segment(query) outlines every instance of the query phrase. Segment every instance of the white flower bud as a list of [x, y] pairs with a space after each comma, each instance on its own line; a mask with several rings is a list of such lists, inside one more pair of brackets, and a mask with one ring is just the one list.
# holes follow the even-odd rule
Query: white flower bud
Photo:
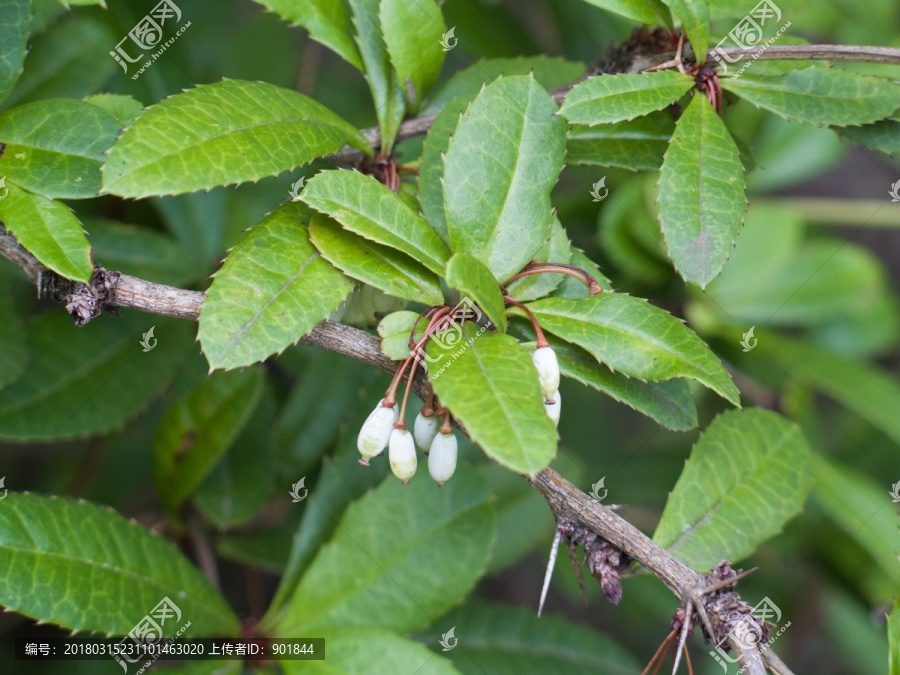
[[392, 472], [406, 485], [416, 472], [417, 462], [415, 447], [412, 435], [408, 430], [396, 428], [391, 432], [389, 443], [389, 461]]
[[359, 462], [368, 466], [368, 460], [382, 452], [388, 443], [394, 424], [399, 420], [399, 411], [397, 406], [389, 407], [383, 407], [383, 398], [364, 423], [359, 434], [357, 446], [362, 458]]
[[424, 417], [420, 411], [415, 420], [413, 433], [416, 445], [427, 454], [434, 439], [441, 425], [442, 420], [438, 415], [434, 414], [430, 417]]
[[544, 407], [547, 414], [553, 422], [555, 426], [558, 426], [561, 413], [561, 396], [558, 390], [550, 397], [550, 399], [544, 402]]
[[433, 440], [428, 458], [428, 467], [430, 475], [442, 487], [447, 480], [452, 476], [456, 468], [458, 444], [455, 436], [452, 432], [448, 434], [440, 433]]
[[550, 346], [537, 348], [533, 354], [533, 362], [538, 372], [541, 389], [545, 400], [551, 400], [553, 395], [559, 388], [560, 372], [557, 357], [553, 349]]

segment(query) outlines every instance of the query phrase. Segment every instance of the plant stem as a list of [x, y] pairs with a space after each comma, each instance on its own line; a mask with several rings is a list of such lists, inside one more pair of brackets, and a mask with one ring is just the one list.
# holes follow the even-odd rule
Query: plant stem
[[537, 348], [549, 347], [549, 345], [540, 326], [535, 317], [529, 308], [523, 304], [517, 301], [508, 295], [503, 296], [504, 301], [517, 307], [526, 312], [530, 319], [536, 334], [537, 342]]
[[584, 270], [572, 265], [560, 263], [531, 263], [525, 267], [522, 271], [511, 277], [500, 285], [504, 290], [509, 284], [518, 279], [530, 275], [544, 273], [555, 273], [568, 275], [579, 280], [587, 286], [590, 295], [600, 294], [603, 290], [594, 277]]

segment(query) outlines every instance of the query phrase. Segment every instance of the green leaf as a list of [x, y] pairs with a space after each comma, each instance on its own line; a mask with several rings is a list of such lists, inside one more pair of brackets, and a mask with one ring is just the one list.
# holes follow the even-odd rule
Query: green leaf
[[0, 283], [0, 389], [15, 381], [24, 373], [29, 356], [25, 332], [22, 320], [15, 308], [9, 289], [5, 283]]
[[0, 566], [4, 571], [0, 584], [0, 597], [5, 608], [43, 621], [63, 626], [75, 632], [88, 631], [125, 635], [166, 597], [176, 603], [183, 619], [178, 624], [171, 615], [162, 626], [164, 636], [173, 636], [180, 626], [191, 621], [183, 636], [239, 636], [240, 623], [225, 601], [194, 566], [168, 541], [146, 530], [134, 520], [127, 520], [114, 511], [87, 502], [32, 494], [10, 493], [0, 510]]
[[627, 376], [651, 380], [665, 380], [682, 377], [696, 380], [735, 405], [739, 405], [739, 393], [722, 364], [696, 334], [675, 317], [644, 300], [619, 293], [604, 293], [580, 299], [551, 298], [537, 301], [528, 305], [543, 329], [588, 351], [600, 362]]
[[416, 336], [420, 339], [427, 323], [424, 319], [419, 320], [420, 314], [410, 311], [398, 311], [387, 315], [378, 325], [377, 332], [382, 339], [381, 350], [385, 355], [394, 360], [404, 360], [410, 355], [409, 338], [414, 325], [418, 322]]
[[287, 675], [314, 673], [325, 675], [366, 675], [372, 672], [374, 667], [385, 673], [414, 673], [418, 675], [453, 675], [458, 672], [444, 659], [422, 645], [388, 631], [377, 628], [336, 628], [320, 630], [317, 635], [323, 635], [327, 646], [327, 660], [315, 661], [283, 660], [279, 663]]
[[308, 333], [345, 300], [354, 284], [324, 260], [310, 242], [305, 220], [309, 219], [309, 211], [301, 204], [288, 202], [255, 226], [240, 244], [231, 251], [215, 278], [202, 307], [198, 337], [212, 369], [228, 369], [249, 365], [282, 351]]
[[853, 468], [813, 455], [812, 472], [815, 481], [814, 500], [844, 532], [850, 538], [862, 547], [891, 579], [896, 580], [897, 556], [900, 545], [900, 535], [898, 531], [896, 505], [891, 501], [890, 482], [895, 476], [888, 476], [880, 483]]
[[99, 94], [86, 97], [84, 101], [100, 108], [116, 118], [121, 126], [127, 126], [136, 118], [142, 114], [144, 107], [142, 103], [136, 99], [130, 96], [118, 94]]
[[111, 29], [108, 24], [97, 18], [74, 13], [51, 25], [49, 29], [35, 37], [26, 59], [26, 68], [4, 105], [8, 107], [47, 98], [82, 98], [97, 91], [119, 68], [108, 53], [122, 37]]
[[442, 634], [454, 626], [458, 643], [452, 654], [454, 662], [465, 675], [481, 675], [540, 675], [546, 673], [569, 675], [590, 672], [606, 675], [634, 675], [639, 667], [635, 658], [611, 638], [583, 625], [551, 614], [538, 618], [532, 609], [480, 602], [471, 602], [460, 606], [438, 620], [424, 637], [431, 643], [436, 644]]
[[552, 220], [550, 193], [562, 167], [565, 141], [565, 123], [555, 114], [556, 105], [546, 92], [530, 77], [517, 76], [499, 80], [486, 87], [478, 96], [460, 121], [445, 157], [444, 184], [445, 208], [452, 249], [472, 254], [488, 266], [498, 281], [503, 281], [527, 263], [547, 238]]
[[320, 156], [339, 150], [347, 143], [368, 151], [370, 145], [356, 129], [323, 105], [296, 92], [266, 83], [224, 79], [217, 83], [199, 86], [168, 98], [146, 110], [109, 151], [103, 170], [103, 193], [136, 198], [193, 192], [218, 186], [257, 180], [307, 163]]
[[434, 229], [414, 211], [394, 192], [371, 177], [355, 171], [322, 171], [308, 182], [301, 196], [305, 203], [336, 220], [346, 229], [375, 242], [395, 249], [407, 254], [437, 274], [443, 274], [446, 263], [450, 255], [446, 245]]
[[[677, 431], [684, 431], [697, 427], [697, 413], [690, 386], [685, 379], [674, 379], [655, 382], [643, 382], [612, 371], [600, 363], [588, 352], [551, 335], [545, 335], [558, 357], [561, 374], [578, 381], [597, 390], [651, 418], [663, 427]], [[535, 334], [529, 323], [517, 318], [514, 324], [519, 333], [527, 340], [534, 341]]]
[[[612, 291], [613, 287], [608, 278], [603, 274], [595, 263], [586, 256], [582, 250], [574, 246], [570, 246], [569, 264], [576, 266], [591, 274], [604, 291]], [[551, 297], [556, 297], [576, 299], [589, 296], [588, 288], [581, 281], [570, 276], [566, 275], [557, 287], [550, 293]]]
[[163, 506], [171, 513], [193, 492], [235, 440], [259, 401], [263, 387], [262, 371], [258, 368], [245, 371], [212, 374], [209, 378], [181, 396], [170, 406], [161, 419], [154, 445], [154, 479]]
[[562, 86], [578, 79], [587, 68], [583, 63], [569, 61], [544, 55], [523, 57], [482, 59], [471, 66], [457, 72], [436, 90], [421, 113], [423, 115], [436, 114], [442, 111], [454, 97], [467, 102], [475, 98], [485, 84], [490, 83], [502, 76], [527, 75], [532, 74], [537, 82], [546, 89]]
[[494, 536], [495, 517], [483, 481], [475, 471], [463, 469], [440, 491], [426, 476], [415, 480], [407, 487], [390, 478], [348, 508], [329, 543], [321, 548], [294, 593], [285, 613], [274, 628], [275, 635], [290, 636], [314, 633], [330, 628], [364, 626], [404, 632], [423, 627], [459, 601], [474, 585], [487, 565]]
[[674, 118], [667, 112], [662, 110], [633, 120], [591, 127], [576, 125], [571, 128], [567, 141], [566, 163], [570, 164], [607, 166], [632, 170], [655, 170], [659, 168], [675, 128]]
[[695, 85], [694, 79], [677, 71], [657, 71], [637, 74], [605, 74], [592, 77], [577, 85], [567, 94], [559, 112], [571, 122], [590, 126], [630, 120], [662, 109], [675, 102]]
[[[521, 302], [533, 300], [546, 296], [560, 285], [564, 279], [571, 278], [566, 275], [550, 273], [541, 273], [527, 276], [517, 280], [508, 286], [508, 295]], [[571, 255], [571, 246], [566, 232], [558, 218], [554, 218], [548, 238], [534, 256], [534, 260], [541, 262], [549, 262], [569, 264]]]
[[92, 257], [99, 265], [146, 280], [176, 286], [198, 279], [198, 271], [195, 266], [195, 260], [188, 252], [187, 248], [169, 236], [148, 228], [124, 224], [112, 221], [91, 219], [84, 222], [92, 249]]
[[349, 0], [353, 20], [357, 30], [356, 41], [359, 48], [381, 132], [380, 153], [387, 154], [391, 153], [396, 135], [406, 110], [403, 84], [398, 80], [396, 72], [392, 68], [382, 34], [382, 30], [379, 13], [380, 0]]
[[728, 130], [705, 96], [697, 94], [679, 119], [661, 168], [659, 184], [659, 218], [669, 253], [680, 275], [704, 288], [722, 269], [742, 224], [746, 201], [744, 192], [743, 169], [737, 148]]
[[443, 175], [444, 171], [444, 156], [448, 150], [451, 138], [454, 134], [462, 114], [468, 106], [467, 99], [460, 97], [450, 101], [437, 115], [424, 142], [418, 179], [418, 197], [424, 215], [445, 242], [449, 243], [450, 239], [444, 207]]
[[446, 278], [447, 283], [450, 288], [460, 291], [461, 298], [469, 297], [481, 309], [494, 324], [501, 333], [506, 332], [507, 322], [503, 297], [499, 286], [488, 268], [483, 265], [480, 261], [466, 253], [455, 253], [447, 265]]
[[400, 84], [405, 90], [407, 99], [415, 111], [438, 78], [445, 56], [441, 42], [442, 36], [446, 29], [439, 5], [433, 0], [380, 0], [380, 19], [385, 43]]
[[419, 263], [398, 251], [369, 241], [344, 230], [338, 223], [321, 214], [315, 214], [309, 224], [310, 238], [323, 257], [351, 277], [379, 289], [387, 294], [428, 305], [444, 304], [438, 277]]
[[707, 0], [663, 0], [675, 16], [681, 23], [690, 42], [697, 61], [701, 66], [706, 60], [708, 47], [709, 27], [710, 18]]
[[867, 365], [858, 361], [842, 357], [822, 349], [807, 341], [783, 337], [772, 333], [760, 333], [757, 344], [761, 349], [761, 353], [769, 355], [792, 378], [802, 384], [824, 393], [878, 428], [895, 441], [900, 443], [900, 417], [896, 414], [900, 407], [900, 385], [888, 372]]
[[346, 61], [362, 71], [363, 67], [353, 35], [353, 28], [346, 0], [254, 0], [296, 25], [302, 25], [309, 33], [311, 38], [330, 48]]
[[585, 0], [589, 3], [613, 13], [633, 20], [639, 23], [657, 26], [672, 26], [672, 21], [668, 8], [659, 0]]
[[87, 283], [93, 272], [89, 243], [79, 222], [70, 209], [59, 201], [53, 201], [9, 185], [7, 196], [0, 201], [0, 220], [16, 237], [21, 244], [48, 268], [67, 278]]
[[51, 99], [19, 106], [0, 115], [0, 144], [5, 144], [0, 159], [0, 173], [27, 190], [51, 198], [86, 198], [96, 196], [100, 190], [101, 180], [100, 170], [106, 150], [115, 142], [120, 127], [116, 119], [96, 106], [83, 101], [60, 99]]
[[463, 326], [449, 329], [427, 343], [428, 376], [440, 400], [465, 427], [471, 439], [480, 446], [489, 457], [502, 465], [519, 473], [533, 475], [547, 466], [555, 454], [557, 447], [556, 429], [544, 410], [536, 371], [528, 353], [513, 337], [487, 331], [467, 321]]
[[194, 498], [197, 506], [205, 516], [219, 527], [225, 527], [243, 524], [255, 516], [265, 505], [272, 491], [275, 474], [275, 459], [272, 446], [267, 443], [261, 446], [269, 437], [275, 418], [276, 401], [269, 388], [263, 385], [261, 396], [253, 414], [241, 430], [231, 447], [226, 451], [220, 460], [197, 486]]
[[23, 64], [25, 59], [29, 24], [31, 16], [31, 0], [13, 0], [5, 3], [0, 8], [0, 103], [4, 100], [12, 90], [23, 71]]
[[894, 119], [889, 119], [857, 127], [838, 127], [834, 129], [837, 133], [858, 145], [890, 154], [900, 153], [900, 120]]
[[896, 84], [890, 80], [821, 67], [812, 67], [793, 71], [783, 75], [761, 76], [743, 75], [740, 79], [722, 78], [721, 82], [724, 89], [732, 92], [756, 105], [788, 119], [820, 126], [845, 126], [871, 123], [888, 117], [900, 107], [900, 93]]
[[685, 563], [702, 573], [723, 559], [737, 561], [751, 554], [761, 542], [776, 534], [785, 523], [800, 510], [811, 487], [810, 452], [800, 428], [775, 413], [761, 409], [748, 409], [744, 411], [730, 411], [716, 418], [696, 443], [687, 464], [669, 498], [653, 539]]
[[[160, 394], [171, 381], [183, 352], [190, 343], [186, 325], [156, 317], [145, 317], [138, 324], [99, 318], [82, 328], [77, 328], [70, 317], [61, 311], [43, 314], [27, 330], [27, 342], [33, 351], [23, 376], [0, 392], [0, 438], [19, 441], [60, 440], [104, 433], [121, 427]], [[152, 319], [158, 346], [145, 354], [140, 347], [142, 333], [151, 329]]]
[[889, 661], [889, 675], [900, 675], [900, 601], [896, 601], [888, 619], [888, 636], [890, 648]]

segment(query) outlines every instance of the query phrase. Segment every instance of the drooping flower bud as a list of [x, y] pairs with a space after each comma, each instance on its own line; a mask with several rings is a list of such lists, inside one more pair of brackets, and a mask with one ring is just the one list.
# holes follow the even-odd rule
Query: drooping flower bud
[[364, 423], [359, 434], [357, 446], [362, 458], [359, 463], [368, 466], [368, 460], [382, 452], [387, 445], [395, 423], [399, 418], [398, 406], [388, 407], [383, 406], [384, 399], [382, 399]]
[[555, 426], [558, 426], [561, 413], [561, 396], [558, 390], [550, 397], [550, 399], [544, 402], [544, 407], [548, 416], [553, 422]]
[[560, 376], [560, 372], [557, 357], [551, 346], [537, 348], [533, 354], [533, 362], [538, 372], [539, 379], [542, 393], [546, 401], [551, 400], [553, 395], [559, 388]]
[[442, 487], [455, 471], [457, 459], [458, 445], [455, 435], [451, 432], [436, 435], [431, 445], [428, 460], [428, 467], [430, 475]]
[[406, 429], [395, 428], [390, 434], [389, 445], [389, 461], [392, 473], [406, 485], [416, 472], [417, 460], [413, 438], [412, 434]]
[[413, 433], [416, 445], [427, 454], [436, 435], [437, 435], [442, 419], [433, 413], [430, 417], [424, 417], [420, 411], [415, 420]]

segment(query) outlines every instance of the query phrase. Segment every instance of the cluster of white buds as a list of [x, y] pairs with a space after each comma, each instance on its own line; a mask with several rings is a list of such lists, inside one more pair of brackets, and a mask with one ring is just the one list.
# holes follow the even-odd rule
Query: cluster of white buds
[[559, 393], [560, 373], [557, 356], [552, 348], [545, 344], [542, 346], [538, 346], [532, 357], [535, 366], [537, 371], [542, 394], [544, 398], [544, 407], [547, 414], [557, 427], [561, 413], [561, 398]]
[[440, 487], [454, 474], [456, 466], [458, 447], [448, 414], [442, 417], [436, 413], [430, 399], [416, 418], [412, 434], [400, 420], [398, 406], [385, 406], [385, 399], [381, 400], [364, 424], [358, 438], [358, 448], [362, 456], [359, 463], [369, 466], [368, 460], [381, 453], [386, 446], [391, 470], [406, 486], [417, 471], [416, 446], [429, 455], [428, 464], [429, 472]]

